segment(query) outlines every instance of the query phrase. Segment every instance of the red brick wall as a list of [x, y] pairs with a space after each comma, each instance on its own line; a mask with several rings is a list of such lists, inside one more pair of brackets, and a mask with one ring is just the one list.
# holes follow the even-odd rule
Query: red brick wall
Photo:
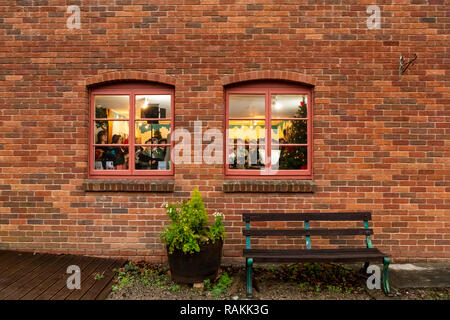
[[[373, 213], [374, 245], [389, 253], [395, 261], [450, 260], [450, 89], [449, 3], [443, 0], [343, 1], [251, 1], [225, 0], [210, 1], [190, 0], [167, 1], [111, 0], [64, 1], [60, 0], [1, 1], [0, 12], [0, 239], [0, 249], [13, 249], [109, 256], [126, 256], [134, 259], [165, 260], [165, 253], [158, 237], [166, 217], [160, 203], [186, 198], [196, 185], [202, 191], [209, 213], [217, 209], [225, 212], [228, 236], [224, 250], [224, 262], [243, 261], [240, 257], [243, 245], [241, 213], [245, 210], [260, 212], [346, 211], [367, 210]], [[175, 171], [174, 192], [86, 192], [88, 144], [88, 84], [120, 79], [142, 79], [175, 84], [176, 108], [175, 126], [193, 130], [194, 120], [200, 120], [209, 128], [223, 128], [223, 86], [229, 83], [260, 77], [314, 82], [314, 180], [317, 185], [316, 193], [222, 193], [223, 171], [222, 165], [178, 165]], [[67, 6], [81, 4], [81, 30], [69, 30], [66, 26]], [[381, 11], [381, 30], [369, 30], [366, 21], [369, 16], [365, 9], [372, 4], [379, 4]], [[419, 57], [403, 76], [398, 74], [399, 57], [411, 58], [415, 52]], [[280, 240], [280, 244], [293, 244], [292, 240]]]

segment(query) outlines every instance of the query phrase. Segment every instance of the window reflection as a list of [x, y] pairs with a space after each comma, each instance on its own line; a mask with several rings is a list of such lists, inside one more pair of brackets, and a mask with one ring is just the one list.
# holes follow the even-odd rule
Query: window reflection
[[167, 144], [170, 140], [170, 136], [171, 130], [170, 121], [155, 120], [155, 123], [147, 123], [147, 121], [136, 121], [135, 128], [135, 134], [136, 144]]
[[272, 99], [271, 108], [272, 118], [278, 119], [299, 118], [307, 118], [307, 96], [305, 95], [278, 94], [273, 94]]
[[266, 135], [265, 120], [230, 120], [229, 125], [228, 138], [229, 136], [228, 147], [229, 145], [228, 164], [231, 169], [257, 169], [264, 168], [265, 152], [265, 139]]
[[136, 95], [136, 101], [135, 105], [136, 110], [135, 114], [137, 119], [151, 118], [156, 119], [162, 119], [171, 117], [171, 95]]
[[265, 146], [261, 145], [251, 144], [249, 140], [237, 139], [233, 139], [235, 140], [230, 140], [228, 154], [228, 163], [230, 169], [259, 169], [264, 168], [265, 158]]
[[307, 144], [307, 120], [276, 120], [272, 122], [272, 134], [271, 132], [272, 139], [272, 143], [287, 144]]
[[129, 95], [96, 95], [95, 98], [95, 119], [125, 119], [129, 118]]
[[271, 150], [272, 156], [272, 169], [277, 170], [304, 170], [308, 169], [307, 164], [307, 146], [286, 146], [274, 145]]
[[115, 147], [111, 146], [97, 146], [94, 151], [95, 159], [94, 166], [94, 170], [127, 170], [129, 167], [129, 153], [128, 147], [120, 146]]
[[117, 139], [121, 138], [121, 144], [128, 144], [129, 132], [129, 121], [95, 121], [94, 142], [96, 144], [115, 144], [118, 142], [113, 142], [113, 138]]
[[251, 118], [258, 119], [265, 118], [265, 95], [247, 94], [229, 94], [229, 118]]
[[142, 146], [136, 147], [135, 152], [135, 170], [170, 170], [171, 163], [170, 152], [170, 145], [154, 145], [152, 146]]
[[228, 137], [231, 139], [236, 139], [249, 140], [249, 142], [254, 144], [263, 143], [265, 139], [266, 132], [265, 131], [265, 120], [229, 120], [229, 126]]

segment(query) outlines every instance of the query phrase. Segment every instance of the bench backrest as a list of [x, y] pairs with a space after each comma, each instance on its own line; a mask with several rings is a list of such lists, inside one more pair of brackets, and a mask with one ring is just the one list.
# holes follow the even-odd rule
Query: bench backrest
[[[246, 223], [246, 228], [243, 232], [243, 235], [246, 236], [246, 245], [247, 249], [251, 249], [251, 236], [261, 237], [266, 236], [306, 236], [306, 248], [311, 250], [311, 235], [321, 235], [325, 236], [334, 235], [366, 235], [366, 244], [368, 248], [372, 248], [372, 243], [370, 237], [373, 233], [373, 229], [369, 229], [368, 221], [371, 220], [371, 212], [335, 212], [333, 213], [243, 213], [243, 219]], [[304, 221], [304, 229], [251, 229], [250, 226], [251, 221]], [[310, 229], [309, 221], [364, 221], [364, 228], [347, 228], [325, 229], [326, 228]]]

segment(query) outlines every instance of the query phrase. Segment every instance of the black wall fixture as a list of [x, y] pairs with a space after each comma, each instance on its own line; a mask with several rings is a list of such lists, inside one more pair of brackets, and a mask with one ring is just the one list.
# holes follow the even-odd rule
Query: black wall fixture
[[417, 54], [414, 54], [414, 57], [410, 59], [408, 60], [410, 61], [405, 61], [407, 60], [402, 57], [404, 56], [400, 56], [399, 69], [399, 74], [401, 75], [405, 73], [406, 71], [413, 63], [417, 58]]

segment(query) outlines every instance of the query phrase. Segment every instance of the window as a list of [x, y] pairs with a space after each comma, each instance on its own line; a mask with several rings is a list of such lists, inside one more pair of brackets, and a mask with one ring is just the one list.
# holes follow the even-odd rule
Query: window
[[312, 129], [311, 125], [312, 113], [311, 89], [293, 84], [280, 82], [259, 81], [226, 88], [226, 125], [227, 131], [225, 161], [226, 165], [225, 170], [226, 175], [237, 176], [286, 176], [302, 178], [311, 178], [312, 174], [311, 162], [312, 138]]
[[171, 161], [171, 151], [173, 147], [170, 137], [173, 127], [174, 91], [172, 87], [159, 84], [135, 83], [125, 83], [104, 86], [91, 90], [90, 99], [90, 159], [89, 170], [90, 176], [157, 176], [173, 174], [173, 165]]

